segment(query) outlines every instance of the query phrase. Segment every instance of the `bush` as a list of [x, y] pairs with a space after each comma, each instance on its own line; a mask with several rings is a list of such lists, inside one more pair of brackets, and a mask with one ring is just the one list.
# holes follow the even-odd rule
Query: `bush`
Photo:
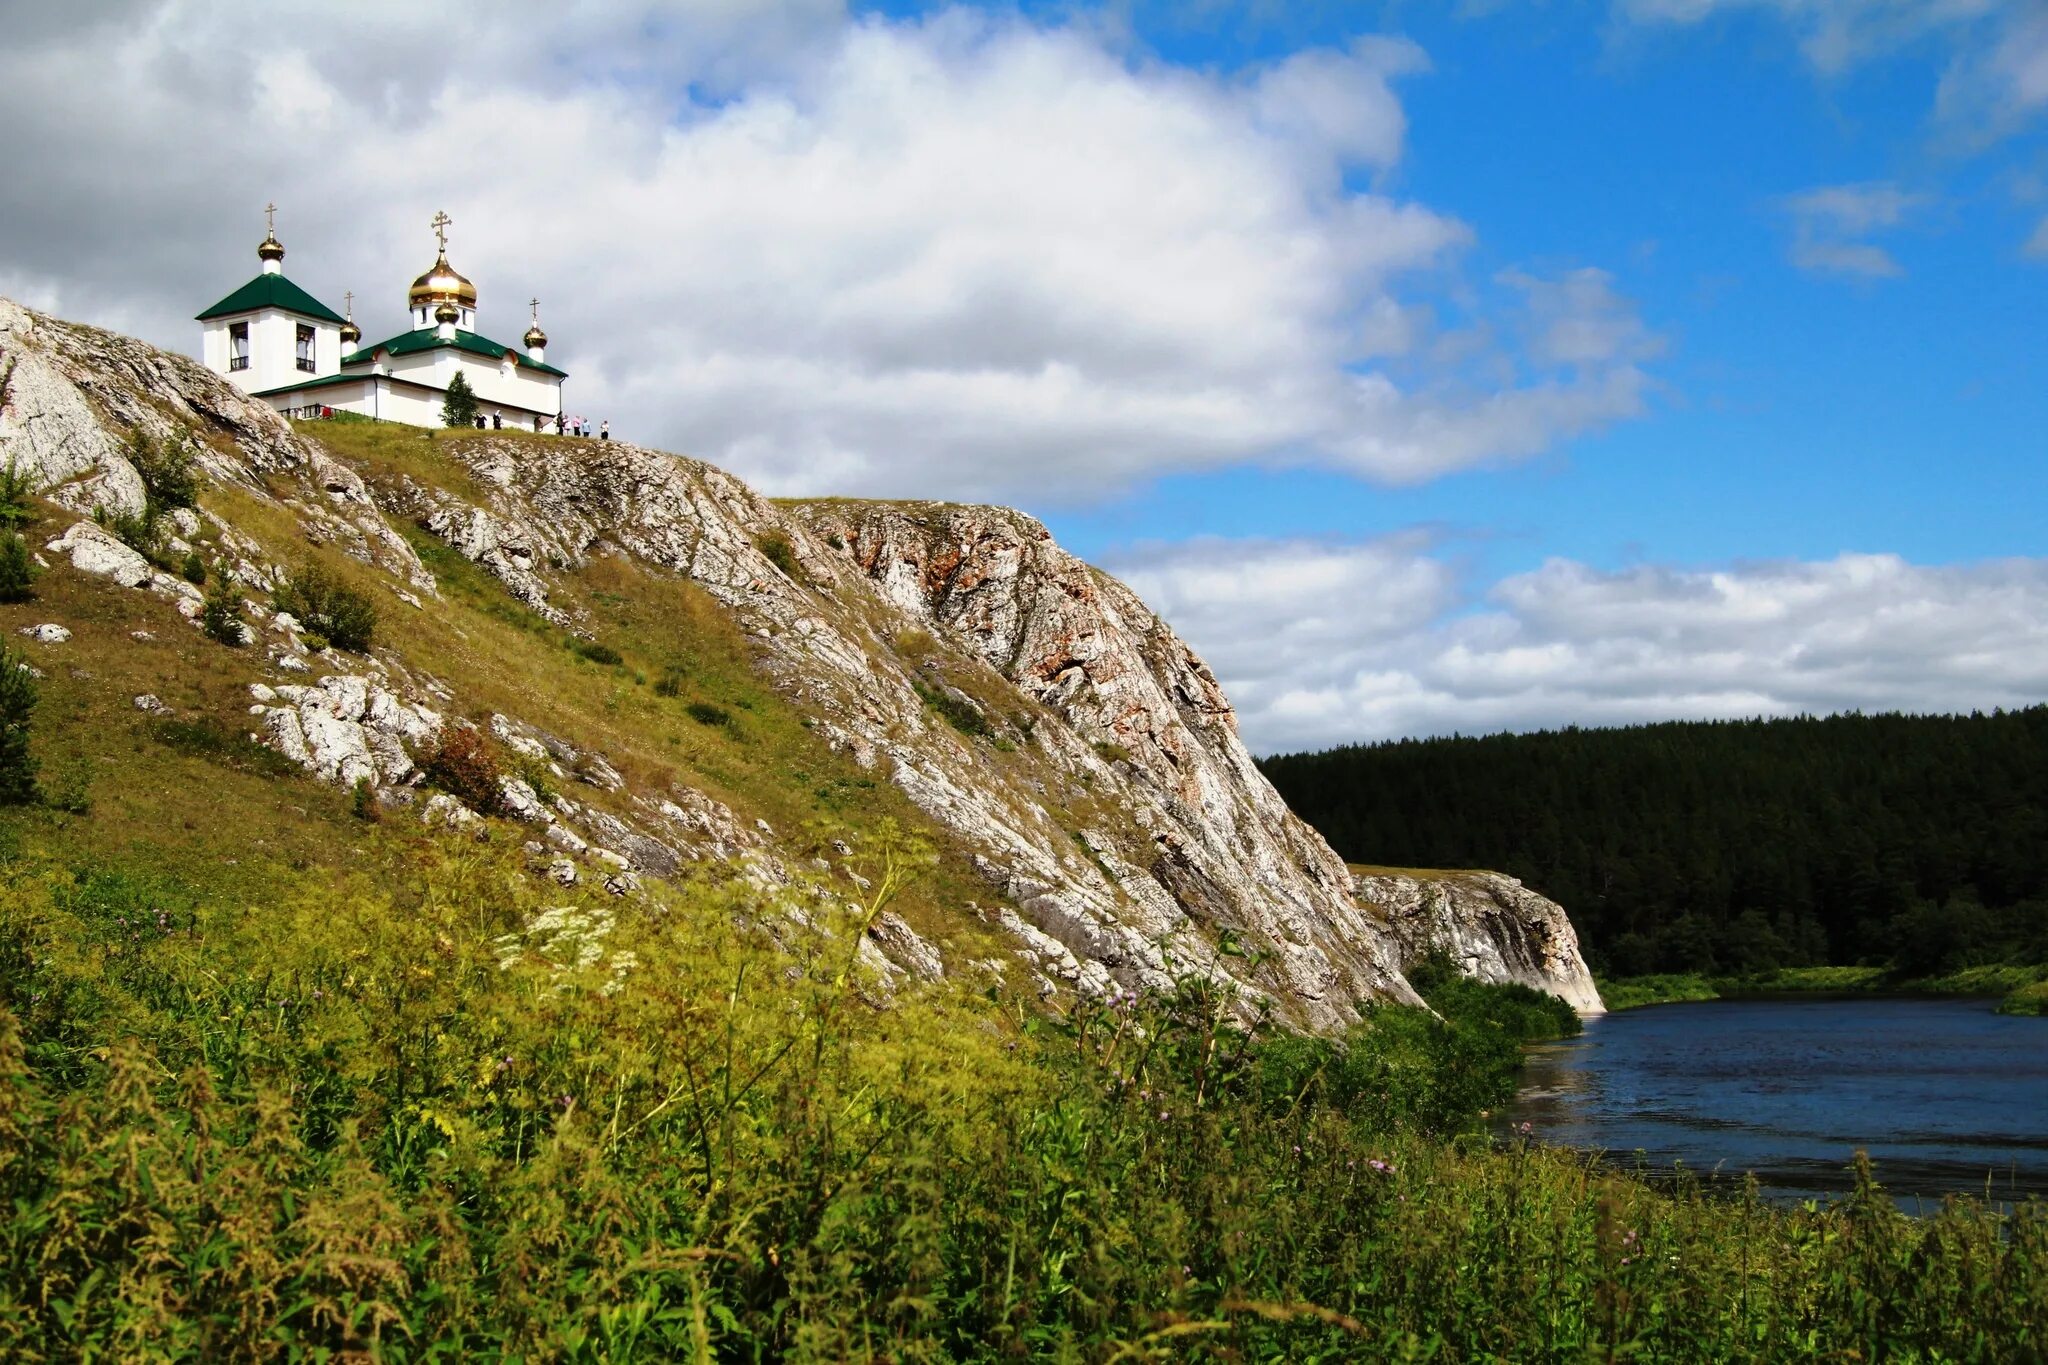
[[683, 690], [686, 680], [685, 674], [677, 668], [671, 667], [663, 670], [654, 685], [654, 690], [657, 695], [667, 698], [673, 698], [679, 696]]
[[794, 580], [800, 576], [801, 567], [792, 543], [786, 534], [780, 531], [768, 531], [755, 537], [755, 544], [765, 557], [786, 575]]
[[481, 814], [498, 814], [502, 809], [501, 772], [500, 767], [482, 732], [473, 725], [454, 724], [445, 729], [437, 747], [422, 765], [425, 782], [455, 797], [471, 809]]
[[700, 723], [712, 726], [730, 727], [733, 716], [724, 708], [711, 702], [697, 701], [688, 704], [685, 709], [689, 716]]
[[930, 684], [921, 678], [913, 678], [913, 684], [919, 697], [956, 730], [971, 737], [984, 737], [993, 733], [990, 724], [978, 707], [964, 697], [941, 685]]
[[180, 569], [182, 577], [191, 584], [203, 586], [207, 582], [208, 570], [197, 550], [187, 552]]
[[1120, 744], [1108, 741], [1095, 741], [1091, 746], [1098, 756], [1110, 763], [1127, 762], [1131, 760], [1132, 756], [1128, 749]]
[[572, 639], [570, 643], [571, 650], [580, 657], [591, 662], [606, 666], [617, 666], [623, 662], [622, 655], [615, 649], [601, 642], [576, 639]]
[[367, 651], [372, 641], [377, 620], [376, 608], [367, 595], [352, 588], [317, 563], [303, 562], [273, 594], [276, 607], [294, 616], [306, 631], [324, 637], [333, 646], [356, 652]]
[[318, 654], [326, 652], [330, 646], [330, 641], [323, 635], [313, 632], [307, 632], [300, 635], [300, 642], [311, 653]]
[[24, 804], [37, 799], [37, 762], [30, 750], [29, 740], [34, 710], [38, 700], [37, 684], [25, 658], [0, 642], [0, 804]]
[[16, 460], [11, 455], [5, 465], [0, 467], [0, 527], [15, 528], [31, 522], [36, 518], [30, 501], [36, 493], [35, 481], [29, 472], [20, 468]]
[[0, 602], [17, 603], [28, 601], [34, 596], [33, 582], [37, 572], [24, 537], [11, 530], [0, 530]]
[[190, 431], [181, 431], [168, 442], [158, 443], [139, 427], [129, 434], [127, 457], [142, 479], [145, 491], [145, 523], [152, 528], [163, 511], [197, 505], [198, 481], [196, 448]]
[[351, 788], [351, 814], [357, 819], [371, 823], [379, 822], [379, 811], [375, 797], [375, 790], [368, 778], [359, 776]]
[[218, 565], [213, 575], [213, 585], [204, 598], [199, 619], [203, 631], [208, 638], [232, 648], [246, 644], [250, 635], [241, 616], [242, 604], [235, 577], [224, 565]]

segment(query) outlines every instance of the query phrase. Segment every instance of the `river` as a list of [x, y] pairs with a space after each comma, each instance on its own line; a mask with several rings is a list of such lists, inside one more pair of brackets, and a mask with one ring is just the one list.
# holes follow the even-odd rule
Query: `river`
[[2048, 1019], [1997, 1016], [1988, 1000], [1851, 997], [1773, 997], [1643, 1007], [1589, 1019], [1582, 1037], [1530, 1049], [1520, 1091], [1500, 1126], [1507, 1132], [1526, 1122], [1538, 1142], [1604, 1151], [1613, 1162], [1669, 1171], [1676, 1162], [1703, 1174], [1755, 1173], [1766, 1195], [1777, 1198], [1823, 1197], [1850, 1186], [1849, 1162], [1856, 1147], [1869, 1151], [1881, 1183], [1907, 1207], [1963, 1191], [2003, 1199], [2048, 1192]]

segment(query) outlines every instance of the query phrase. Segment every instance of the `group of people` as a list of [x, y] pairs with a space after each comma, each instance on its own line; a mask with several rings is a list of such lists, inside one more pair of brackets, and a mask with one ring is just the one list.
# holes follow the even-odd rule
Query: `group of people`
[[584, 416], [576, 415], [558, 414], [555, 420], [555, 426], [558, 436], [563, 434], [581, 437], [595, 436], [602, 440], [610, 440], [609, 419], [601, 421], [594, 431]]

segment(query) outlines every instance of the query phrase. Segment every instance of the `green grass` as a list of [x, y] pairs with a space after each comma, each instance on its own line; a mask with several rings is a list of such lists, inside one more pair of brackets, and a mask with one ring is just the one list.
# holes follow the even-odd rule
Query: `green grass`
[[[1231, 1029], [1198, 982], [1165, 997], [1098, 1002], [1049, 1019], [942, 986], [876, 1011], [847, 944], [880, 902], [813, 901], [816, 929], [765, 931], [769, 907], [734, 891], [667, 887], [595, 937], [609, 898], [535, 884], [516, 872], [517, 832], [439, 842], [389, 825], [355, 827], [390, 874], [274, 883], [261, 898], [210, 890], [137, 863], [70, 864], [20, 830], [0, 877], [0, 1353], [14, 1360], [327, 1358], [637, 1360], [1994, 1360], [2030, 1358], [2048, 1333], [2048, 1219], [2037, 1204], [2005, 1217], [1963, 1199], [1920, 1221], [1903, 1216], [1867, 1171], [1841, 1204], [1779, 1208], [1686, 1185], [1659, 1191], [1568, 1153], [1485, 1141], [1472, 1118], [1512, 1085], [1517, 1036], [1549, 1027], [1542, 1004], [1467, 983], [1431, 982], [1447, 1020], [1396, 1006], [1373, 1011], [1341, 1042]], [[877, 840], [867, 870], [882, 894], [929, 858], [904, 840]]]
[[1987, 996], [2018, 994], [2048, 980], [2048, 965], [1994, 964], [1963, 969], [1933, 977], [1907, 977], [1877, 965], [1792, 967], [1743, 977], [1678, 974], [1600, 980], [1601, 997], [1610, 1011], [1657, 1003], [1713, 1000], [1731, 997], [1799, 993], [1936, 994]]

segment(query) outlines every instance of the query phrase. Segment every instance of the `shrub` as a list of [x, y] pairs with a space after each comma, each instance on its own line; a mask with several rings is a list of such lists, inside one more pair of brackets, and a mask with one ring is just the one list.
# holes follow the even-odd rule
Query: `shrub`
[[129, 435], [127, 457], [142, 479], [145, 491], [145, 520], [152, 528], [162, 512], [196, 505], [198, 486], [196, 447], [189, 431], [181, 431], [168, 442], [157, 442], [141, 429], [136, 427]]
[[96, 518], [122, 542], [154, 563], [161, 557], [163, 537], [160, 520], [153, 510], [146, 507], [142, 513], [107, 514], [102, 510], [96, 511]]
[[352, 588], [317, 563], [303, 562], [279, 587], [274, 595], [275, 606], [295, 617], [307, 631], [324, 637], [332, 646], [361, 653], [370, 648], [377, 620], [376, 608], [367, 595]]
[[203, 586], [207, 581], [208, 573], [206, 565], [196, 549], [188, 552], [183, 561], [180, 570], [182, 577], [191, 584]]
[[501, 774], [500, 766], [481, 731], [472, 725], [455, 724], [445, 729], [437, 747], [422, 765], [425, 780], [433, 786], [450, 794], [479, 814], [496, 814], [502, 809]]
[[800, 577], [801, 569], [793, 544], [785, 533], [778, 531], [769, 531], [756, 536], [755, 543], [765, 557], [786, 575], [793, 579]]
[[664, 669], [654, 684], [654, 690], [657, 695], [668, 698], [680, 696], [686, 681], [686, 675], [678, 668], [670, 667]]
[[615, 649], [601, 642], [573, 639], [570, 646], [572, 651], [585, 660], [605, 666], [617, 666], [623, 662], [621, 654]]
[[375, 824], [379, 819], [379, 812], [375, 798], [375, 790], [368, 778], [359, 776], [353, 785], [351, 792], [351, 813], [356, 819]]
[[725, 708], [710, 702], [697, 701], [687, 704], [686, 712], [691, 718], [705, 725], [730, 727], [733, 717]]
[[241, 617], [241, 600], [234, 575], [223, 565], [217, 565], [211, 590], [205, 595], [199, 620], [203, 631], [209, 638], [229, 647], [239, 647], [248, 641], [248, 630]]
[[0, 602], [13, 603], [25, 602], [34, 596], [33, 582], [37, 572], [24, 537], [11, 530], [0, 530]]
[[947, 688], [930, 684], [919, 678], [913, 678], [913, 684], [919, 696], [956, 730], [971, 737], [987, 736], [992, 733], [990, 724], [978, 707], [964, 697]]
[[1091, 746], [1095, 752], [1107, 762], [1113, 763], [1130, 761], [1132, 756], [1129, 750], [1120, 744], [1108, 741], [1095, 741]]
[[300, 635], [300, 642], [308, 651], [316, 654], [325, 653], [330, 646], [330, 642], [325, 636], [315, 632], [307, 632]]
[[477, 414], [477, 398], [465, 375], [458, 371], [451, 380], [445, 392], [445, 398], [441, 414], [444, 425], [454, 428], [473, 428]]
[[36, 799], [37, 762], [30, 750], [29, 739], [34, 710], [38, 700], [38, 687], [25, 658], [0, 642], [0, 804], [23, 804]]
[[4, 466], [0, 466], [0, 526], [12, 528], [31, 523], [36, 517], [30, 502], [36, 491], [34, 478], [28, 471], [21, 469], [14, 458], [10, 457]]

